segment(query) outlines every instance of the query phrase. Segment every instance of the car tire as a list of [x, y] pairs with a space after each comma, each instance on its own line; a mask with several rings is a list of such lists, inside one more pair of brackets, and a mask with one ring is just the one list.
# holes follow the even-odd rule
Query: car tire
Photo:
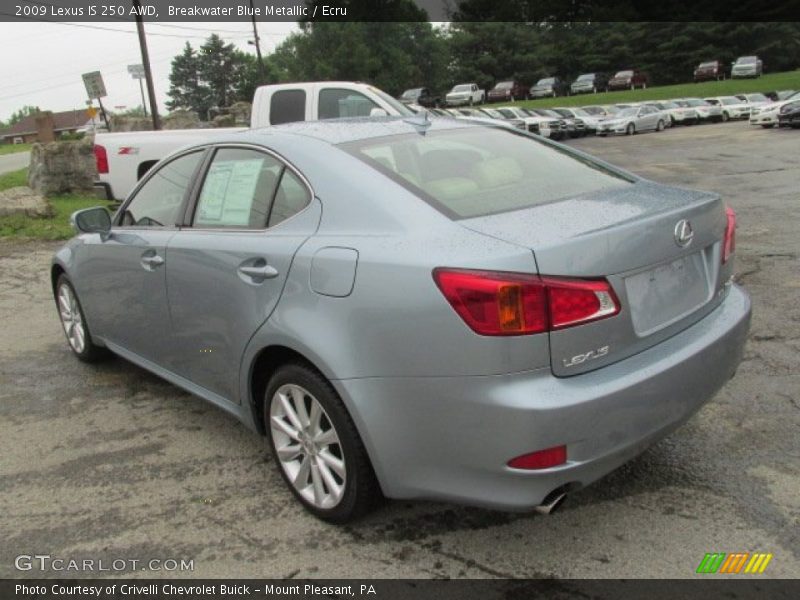
[[[264, 423], [268, 442], [277, 467], [283, 479], [294, 495], [307, 510], [322, 520], [334, 523], [345, 523], [359, 518], [374, 508], [383, 497], [366, 450], [353, 421], [339, 396], [328, 380], [313, 368], [301, 363], [289, 363], [277, 369], [268, 383], [263, 400]], [[295, 427], [298, 421], [305, 427]]]
[[722, 122], [726, 122], [730, 120], [730, 117], [728, 113], [724, 111], [721, 118], [722, 120]]
[[661, 120], [659, 120], [657, 124], [656, 131], [659, 132], [663, 131], [665, 128], [664, 122]]
[[644, 82], [641, 89], [646, 90], [647, 88], [647, 84], [648, 83]]
[[631, 83], [630, 90], [633, 91], [635, 90], [635, 84]]
[[110, 352], [105, 348], [97, 345], [93, 342], [88, 324], [74, 288], [66, 275], [62, 274], [57, 280], [55, 290], [55, 298], [60, 320], [69, 346], [73, 353], [79, 360], [89, 363], [97, 362], [110, 356]]
[[626, 135], [630, 136], [635, 135], [636, 131], [635, 125], [633, 123], [629, 123], [627, 127], [626, 128]]

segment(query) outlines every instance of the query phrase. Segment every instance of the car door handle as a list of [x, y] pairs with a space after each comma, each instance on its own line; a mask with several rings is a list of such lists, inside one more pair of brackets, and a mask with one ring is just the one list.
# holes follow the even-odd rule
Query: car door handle
[[267, 264], [259, 266], [242, 266], [238, 269], [240, 273], [256, 281], [260, 281], [277, 277], [279, 273], [275, 268]]
[[141, 260], [142, 264], [149, 267], [156, 267], [164, 264], [165, 260], [161, 256], [157, 255], [151, 255], [147, 256], [143, 256]]

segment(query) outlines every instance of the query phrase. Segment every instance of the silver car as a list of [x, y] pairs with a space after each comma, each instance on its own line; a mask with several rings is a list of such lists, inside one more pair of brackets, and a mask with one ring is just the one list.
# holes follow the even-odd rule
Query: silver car
[[655, 106], [647, 105], [625, 107], [613, 116], [599, 123], [596, 130], [596, 135], [603, 136], [611, 134], [618, 134], [633, 135], [642, 131], [663, 131], [666, 126], [667, 116]]
[[80, 360], [95, 361], [110, 351], [211, 402], [266, 438], [283, 479], [302, 505], [320, 518], [341, 523], [365, 513], [380, 497], [438, 499], [509, 510], [552, 510], [567, 493], [589, 484], [631, 459], [689, 418], [734, 374], [742, 355], [750, 317], [749, 297], [732, 282], [735, 218], [717, 195], [656, 184], [524, 131], [459, 120], [413, 117], [295, 123], [229, 136], [182, 150], [153, 167], [112, 217], [100, 207], [72, 215], [79, 234], [56, 252], [50, 273], [58, 311], [70, 348]]

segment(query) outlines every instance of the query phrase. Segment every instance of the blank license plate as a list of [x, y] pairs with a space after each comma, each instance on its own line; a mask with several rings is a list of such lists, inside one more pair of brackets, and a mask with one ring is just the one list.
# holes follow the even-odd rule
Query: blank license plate
[[624, 279], [634, 328], [638, 335], [646, 335], [669, 325], [692, 312], [707, 302], [710, 298], [709, 280], [703, 253], [699, 252]]

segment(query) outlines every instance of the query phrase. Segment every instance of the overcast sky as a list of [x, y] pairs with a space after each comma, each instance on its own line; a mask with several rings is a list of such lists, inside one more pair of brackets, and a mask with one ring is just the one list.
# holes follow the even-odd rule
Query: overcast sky
[[[127, 72], [127, 65], [141, 63], [140, 51], [134, 23], [6, 23], [0, 23], [0, 120], [5, 121], [16, 110], [25, 105], [35, 105], [44, 110], [59, 111], [85, 107], [86, 94], [81, 77], [82, 73], [100, 70], [109, 96], [102, 101], [109, 110], [120, 107], [133, 108], [142, 104], [138, 83]], [[197, 48], [213, 31], [243, 51], [255, 53], [254, 46], [246, 44], [248, 39], [253, 39], [250, 22], [191, 23], [145, 23], [154, 83], [160, 111], [164, 114], [171, 59], [179, 53], [187, 40]], [[291, 32], [298, 28], [294, 22], [258, 22], [263, 54], [268, 54]]]

